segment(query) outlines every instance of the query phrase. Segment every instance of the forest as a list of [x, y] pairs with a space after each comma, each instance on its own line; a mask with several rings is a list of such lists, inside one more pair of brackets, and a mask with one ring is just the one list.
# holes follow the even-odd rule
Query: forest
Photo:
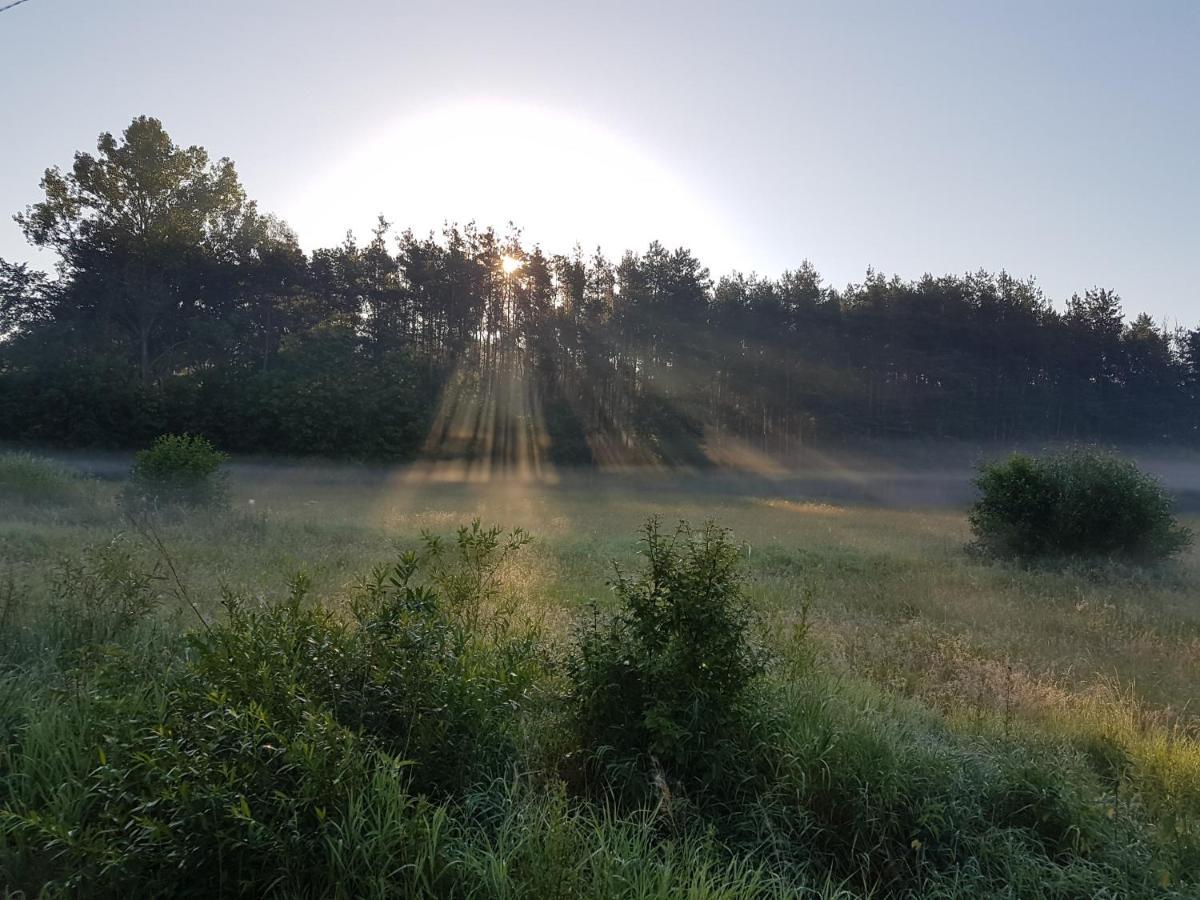
[[0, 441], [44, 445], [133, 448], [166, 431], [202, 433], [230, 451], [386, 460], [487, 458], [498, 466], [535, 470], [547, 464], [706, 466], [747, 449], [784, 458], [806, 444], [873, 437], [1195, 443], [1200, 409], [1200, 328], [1169, 327], [1144, 314], [1128, 318], [1117, 293], [1096, 286], [1055, 305], [1032, 280], [982, 272], [899, 279], [869, 269], [860, 283], [831, 287], [808, 260], [776, 278], [738, 272], [716, 276], [693, 253], [657, 244], [613, 258], [576, 247], [563, 253], [523, 244], [520, 230], [448, 223], [439, 235], [397, 230], [381, 216], [372, 234], [307, 254], [285, 222], [256, 208], [230, 160], [174, 143], [158, 120], [139, 116], [118, 136], [101, 134], [95, 153], [78, 152], [70, 169], [48, 168], [41, 185], [45, 197], [14, 217], [30, 242], [58, 259], [53, 276], [22, 263], [0, 260]]

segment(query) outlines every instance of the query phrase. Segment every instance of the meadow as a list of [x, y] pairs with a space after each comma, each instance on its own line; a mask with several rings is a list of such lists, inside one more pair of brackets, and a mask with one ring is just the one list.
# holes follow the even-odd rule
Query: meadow
[[[8, 896], [118, 895], [136, 882], [148, 892], [292, 896], [969, 897], [1198, 896], [1200, 863], [1200, 548], [1154, 568], [1091, 564], [1033, 567], [987, 560], [971, 553], [964, 509], [952, 503], [873, 502], [862, 478], [826, 487], [767, 474], [742, 480], [659, 473], [558, 473], [552, 478], [464, 478], [426, 470], [242, 463], [232, 466], [229, 509], [128, 518], [118, 502], [120, 464], [94, 467], [106, 477], [81, 477], [72, 461], [48, 464], [9, 454], [0, 461], [0, 865]], [[205, 670], [205, 637], [236, 625], [295, 628], [300, 606], [328, 611], [306, 634], [341, 628], [372, 570], [422, 546], [422, 533], [447, 536], [474, 520], [527, 531], [532, 543], [497, 557], [494, 592], [480, 597], [494, 614], [480, 660], [524, 646], [503, 676], [505, 720], [491, 707], [473, 738], [490, 762], [426, 784], [416, 737], [391, 746], [361, 721], [343, 737], [287, 732], [287, 703], [316, 696], [290, 657], [294, 697], [277, 708], [238, 693], [254, 680]], [[568, 664], [579, 622], [615, 610], [614, 571], [638, 572], [639, 529], [654, 515], [668, 532], [678, 520], [730, 529], [757, 638], [771, 659], [752, 691], [749, 733], [726, 774], [685, 784], [656, 762], [632, 792], [581, 772], [587, 752], [572, 732]], [[299, 740], [307, 760], [356, 751], [354, 777], [343, 773], [315, 800], [290, 769], [265, 769], [278, 784], [236, 787], [238, 761], [224, 743], [195, 782], [229, 774], [229, 796], [209, 803], [203, 828], [179, 813], [157, 820], [154, 809], [185, 807], [171, 773], [192, 758], [186, 747], [161, 766], [144, 739], [214, 715], [250, 715], [273, 739], [238, 737], [254, 748]], [[156, 691], [178, 673], [210, 679], [191, 694]], [[207, 844], [221, 845], [222, 873], [207, 870]], [[155, 778], [130, 786], [128, 772], [153, 769]], [[140, 806], [111, 797], [159, 792]], [[260, 877], [245, 862], [275, 855]], [[348, 728], [332, 699], [331, 721]], [[289, 847], [305, 864], [278, 857]]]

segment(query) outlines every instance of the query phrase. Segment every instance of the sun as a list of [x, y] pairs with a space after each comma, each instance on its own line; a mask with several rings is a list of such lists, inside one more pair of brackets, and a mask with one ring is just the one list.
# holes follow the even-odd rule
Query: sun
[[523, 261], [515, 257], [506, 254], [501, 257], [501, 267], [505, 275], [510, 275], [515, 272], [523, 266]]
[[[741, 263], [747, 249], [733, 235], [729, 223], [669, 158], [657, 157], [642, 144], [574, 113], [489, 97], [466, 101], [452, 101], [403, 116], [378, 133], [349, 140], [345, 155], [291, 197], [279, 210], [309, 250], [341, 242], [348, 227], [365, 236], [380, 213], [400, 228], [411, 227], [417, 234], [440, 233], [446, 222], [471, 223], [503, 230], [510, 222], [518, 226], [527, 245], [540, 244], [550, 252], [566, 252], [578, 242], [586, 253], [599, 246], [611, 254], [644, 248], [653, 239], [670, 247], [687, 246], [712, 266]], [[502, 262], [506, 273], [515, 271], [514, 262]]]

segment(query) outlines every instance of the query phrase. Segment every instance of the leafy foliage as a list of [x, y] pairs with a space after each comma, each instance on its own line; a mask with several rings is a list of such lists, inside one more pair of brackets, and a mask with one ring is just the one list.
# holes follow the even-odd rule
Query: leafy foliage
[[[338, 872], [337, 886], [345, 890], [373, 873], [340, 869], [344, 842], [365, 827], [362, 797], [388, 802], [394, 834], [374, 836], [408, 857], [440, 819], [417, 795], [451, 796], [499, 775], [514, 757], [520, 710], [534, 701], [545, 664], [535, 637], [491, 616], [481, 605], [496, 599], [498, 570], [527, 540], [519, 531], [507, 536], [476, 523], [460, 530], [450, 547], [430, 536], [424, 554], [411, 553], [357, 583], [349, 620], [307, 600], [308, 580], [299, 575], [282, 601], [257, 604], [227, 592], [225, 619], [191, 635], [185, 661], [171, 661], [147, 684], [139, 668], [148, 661], [138, 653], [93, 652], [83, 704], [95, 756], [75, 763], [70, 789], [87, 797], [86, 812], [34, 808], [0, 810], [0, 835], [22, 861], [17, 886], [44, 868], [59, 872], [54, 888], [100, 896], [170, 893], [236, 895], [302, 891]], [[142, 571], [119, 543], [68, 569], [61, 583], [65, 607], [79, 611], [79, 625], [66, 646], [98, 649], [154, 610], [148, 599], [155, 575]], [[410, 876], [417, 885], [428, 873], [393, 862], [392, 886]]]
[[740, 591], [739, 551], [727, 532], [708, 522], [698, 533], [682, 522], [673, 536], [665, 537], [654, 518], [644, 527], [642, 547], [645, 571], [631, 578], [618, 570], [614, 587], [621, 608], [612, 616], [602, 616], [597, 609], [576, 634], [576, 651], [569, 663], [574, 707], [583, 746], [594, 751], [615, 751], [619, 757], [642, 757], [663, 767], [670, 777], [713, 786], [731, 774], [746, 722], [748, 689], [764, 669], [765, 655], [752, 636], [753, 616]]
[[68, 655], [84, 653], [118, 641], [152, 615], [162, 605], [161, 574], [157, 566], [148, 568], [140, 564], [128, 540], [119, 535], [106, 545], [86, 549], [80, 561], [65, 560], [54, 586], [55, 602], [51, 605], [48, 633], [56, 647]]
[[[527, 536], [473, 523], [446, 539], [426, 535], [419, 548], [359, 579], [348, 598], [313, 602], [308, 579], [298, 575], [278, 600], [225, 593], [224, 616], [184, 635], [155, 629], [158, 576], [123, 538], [66, 567], [57, 584], [61, 609], [29, 611], [46, 647], [72, 651], [0, 659], [0, 876], [7, 891], [32, 896], [543, 897], [756, 898], [1191, 896], [1200, 847], [1193, 830], [1194, 790], [1183, 767], [1167, 792], [1116, 734], [1076, 745], [986, 725], [958, 730], [930, 711], [813, 661], [769, 667], [753, 639], [753, 617], [741, 595], [737, 544], [714, 525], [664, 536], [654, 521], [643, 532], [644, 571], [614, 580], [619, 609], [585, 623], [567, 656], [568, 692], [563, 696], [553, 645], [518, 619], [506, 578]], [[605, 792], [578, 791], [554, 777], [580, 755], [604, 763]], [[1146, 810], [1154, 796], [1178, 811], [1161, 829]], [[63, 631], [64, 617], [86, 623]]]
[[126, 490], [132, 498], [140, 498], [155, 504], [179, 503], [191, 506], [217, 505], [225, 500], [227, 488], [219, 467], [228, 459], [227, 455], [215, 449], [209, 440], [201, 436], [188, 434], [174, 435], [169, 434], [158, 437], [150, 448], [141, 451], [136, 455]]
[[225, 594], [226, 622], [196, 637], [197, 667], [209, 684], [239, 703], [256, 703], [285, 723], [308, 704], [327, 710], [336, 722], [391, 753], [400, 754], [412, 764], [412, 781], [423, 793], [447, 793], [499, 772], [514, 752], [513, 713], [533, 701], [544, 666], [534, 632], [517, 630], [507, 619], [482, 605], [493, 599], [498, 568], [525, 541], [518, 531], [502, 547], [499, 529], [483, 529], [478, 522], [459, 531], [452, 551], [430, 535], [423, 553], [408, 552], [393, 566], [378, 567], [355, 585], [348, 622], [323, 606], [307, 604], [308, 579], [297, 577], [285, 601], [259, 607], [232, 593]]
[[1191, 532], [1173, 519], [1171, 498], [1156, 480], [1139, 470], [1133, 462], [1106, 453], [1079, 450], [1036, 458], [1017, 454], [1004, 461], [983, 466], [976, 481], [981, 494], [970, 513], [970, 521], [979, 546], [997, 555], [1022, 558], [1102, 556], [1147, 561], [1169, 557], [1191, 544]]
[[[1061, 313], [1032, 281], [982, 272], [905, 281], [870, 270], [862, 282], [835, 290], [807, 260], [776, 279], [712, 274], [693, 253], [655, 243], [617, 259], [521, 247], [519, 234], [453, 224], [440, 236], [395, 232], [382, 218], [365, 243], [354, 239], [306, 254], [285, 224], [256, 210], [228, 159], [212, 161], [202, 148], [177, 146], [156, 119], [138, 117], [118, 136], [107, 133], [67, 171], [50, 169], [43, 183], [44, 198], [17, 217], [30, 242], [57, 253], [62, 277], [52, 280], [0, 259], [0, 438], [80, 446], [140, 446], [159, 433], [203, 432], [231, 451], [396, 459], [486, 455], [494, 464], [667, 462], [703, 466], [747, 451], [791, 455], [816, 438], [922, 436], [1009, 439], [1029, 436], [1196, 442], [1200, 401], [1200, 329], [1170, 331], [1143, 315], [1127, 319], [1117, 294], [1099, 287], [1072, 296]], [[476, 429], [465, 447], [456, 445], [453, 422]], [[514, 272], [502, 270], [505, 255], [522, 262]]]

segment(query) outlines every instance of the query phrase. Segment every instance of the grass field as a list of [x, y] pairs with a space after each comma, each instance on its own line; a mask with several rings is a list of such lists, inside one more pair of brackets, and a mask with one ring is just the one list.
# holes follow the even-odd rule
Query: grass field
[[[420, 823], [420, 840], [397, 826], [343, 840], [337, 866], [346, 895], [573, 896], [1001, 896], [1198, 896], [1200, 856], [1200, 549], [1155, 569], [1102, 566], [1034, 569], [982, 560], [967, 552], [968, 530], [962, 509], [880, 506], [773, 488], [771, 480], [722, 481], [644, 474], [562, 476], [553, 483], [499, 479], [475, 483], [436, 480], [419, 471], [263, 465], [235, 467], [229, 511], [166, 515], [135, 527], [119, 511], [119, 481], [48, 474], [8, 456], [0, 467], [0, 621], [4, 636], [0, 794], [6, 813], [0, 866], [11, 891], [115, 895], [122, 865], [111, 844], [81, 847], [65, 823], [91, 823], [96, 813], [89, 775], [106, 738], [103, 716], [80, 723], [78, 694], [103, 694], [101, 674], [66, 674], [44, 611], [59, 603], [71, 565], [116, 539], [132, 568], [159, 573], [151, 588], [164, 604], [123, 643], [137, 648], [141, 667], [179, 634], [221, 621], [223, 589], [255, 598], [283, 598], [298, 571], [312, 583], [307, 595], [334, 612], [347, 607], [356, 577], [418, 545], [422, 530], [445, 535], [472, 519], [527, 529], [535, 541], [503, 566], [503, 593], [555, 654], [569, 646], [572, 626], [594, 602], [611, 609], [613, 564], [636, 571], [638, 528], [652, 515], [731, 528], [744, 560], [745, 589], [775, 659], [762, 700], [784, 722], [773, 746], [789, 746], [749, 808], [713, 813], [693, 796], [697, 826], [676, 824], [660, 798], [627, 808], [577, 791], [570, 777], [547, 774], [572, 753], [557, 717], [560, 673], [548, 666], [543, 699], [522, 711], [516, 750], [499, 777], [439, 799], [423, 795], [397, 777], [380, 791], [411, 806], [383, 811], [364, 790], [343, 822], [367, 829], [370, 816]], [[279, 877], [269, 888], [283, 894], [328, 892]], [[73, 751], [37, 745], [54, 737]], [[66, 873], [87, 858], [77, 883]]]

